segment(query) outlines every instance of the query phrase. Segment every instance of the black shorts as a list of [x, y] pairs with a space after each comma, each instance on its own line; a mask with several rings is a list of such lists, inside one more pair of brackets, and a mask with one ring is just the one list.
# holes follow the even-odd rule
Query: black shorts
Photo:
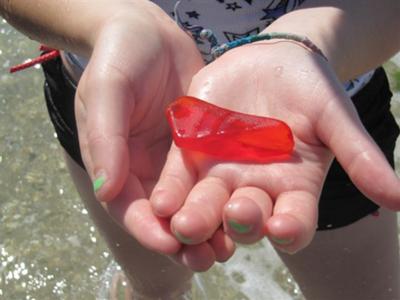
[[[336, 160], [335, 160], [330, 169], [323, 188], [319, 206], [318, 230], [323, 230], [337, 228], [350, 224], [376, 211], [379, 207], [358, 191]], [[75, 84], [65, 71], [60, 58], [44, 63], [43, 68], [45, 76], [45, 83], [44, 88], [47, 108], [59, 140], [62, 146], [76, 162], [84, 168], [80, 152], [74, 110], [74, 97], [76, 88]], [[393, 155], [396, 141], [399, 134], [399, 128], [390, 111], [391, 94], [385, 72], [382, 68], [378, 68], [370, 82], [352, 98], [355, 106], [365, 127], [382, 150], [390, 164], [394, 167], [394, 159]]]

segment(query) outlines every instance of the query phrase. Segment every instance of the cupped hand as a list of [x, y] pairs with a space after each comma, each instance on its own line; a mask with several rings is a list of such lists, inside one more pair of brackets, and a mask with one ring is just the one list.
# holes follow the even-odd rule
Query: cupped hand
[[168, 220], [153, 215], [148, 199], [151, 191], [158, 178], [166, 157], [171, 141], [164, 113], [166, 105], [179, 96], [185, 94], [193, 75], [203, 66], [202, 60], [191, 38], [185, 33], [163, 12], [156, 6], [146, 1], [115, 1], [105, 13], [104, 20], [93, 36], [93, 48], [88, 65], [81, 78], [77, 89], [75, 105], [81, 151], [86, 168], [95, 185], [97, 199], [102, 201], [113, 218], [147, 248], [166, 254], [177, 252], [181, 245], [170, 232]]
[[238, 242], [253, 243], [267, 235], [276, 247], [288, 252], [296, 252], [310, 243], [317, 227], [318, 201], [325, 177], [334, 156], [336, 157], [358, 188], [367, 196], [381, 205], [393, 209], [400, 209], [400, 182], [383, 155], [363, 127], [351, 102], [328, 63], [321, 57], [298, 44], [284, 41], [274, 43], [268, 42], [256, 43], [231, 50], [203, 69], [195, 76], [189, 90], [190, 95], [232, 110], [256, 115], [276, 118], [285, 121], [293, 131], [295, 142], [295, 150], [290, 160], [262, 164], [242, 163], [222, 161], [172, 146], [164, 169], [151, 197], [152, 206], [158, 216], [172, 216], [171, 225], [173, 232], [184, 244], [196, 244], [207, 241], [222, 224], [226, 234]]

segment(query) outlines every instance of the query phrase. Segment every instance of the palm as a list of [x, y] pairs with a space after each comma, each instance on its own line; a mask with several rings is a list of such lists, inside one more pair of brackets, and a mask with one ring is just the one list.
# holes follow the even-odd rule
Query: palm
[[[386, 176], [380, 183], [392, 190], [397, 187], [398, 182], [381, 154], [365, 132], [348, 97], [344, 93], [340, 84], [326, 62], [298, 46], [283, 44], [281, 45], [253, 45], [232, 50], [199, 72], [193, 79], [189, 94], [229, 109], [236, 111], [281, 119], [291, 127], [295, 140], [295, 150], [291, 160], [262, 164], [242, 164], [197, 158], [173, 146], [159, 182], [152, 197], [153, 206], [159, 215], [174, 215], [171, 222], [173, 230], [192, 244], [199, 243], [210, 238], [223, 220], [225, 230], [237, 241], [250, 243], [259, 240], [266, 233], [279, 239], [290, 238], [291, 243], [284, 246], [290, 251], [299, 250], [310, 242], [316, 227], [319, 195], [334, 153], [354, 182], [373, 199], [379, 200], [388, 206], [397, 201], [393, 194], [381, 193], [371, 185], [365, 174], [377, 172]], [[230, 229], [227, 222], [233, 221], [248, 225], [239, 227], [240, 234]], [[169, 178], [179, 176], [179, 182], [174, 184]], [[177, 190], [182, 194], [167, 192], [167, 188]], [[177, 167], [181, 161], [191, 161], [183, 166]], [[372, 156], [378, 165], [370, 163]]]
[[[309, 96], [317, 82], [311, 78], [301, 82], [293, 80], [298, 72], [297, 66], [287, 63], [292, 69], [285, 66], [275, 66], [269, 62], [245, 63], [243, 57], [253, 57], [249, 55], [241, 55], [240, 66], [240, 76], [232, 76], [232, 80], [227, 80], [226, 74], [236, 74], [238, 66], [225, 63], [224, 59], [235, 62], [235, 58], [226, 57], [203, 69], [196, 77], [190, 89], [201, 95], [205, 89], [201, 86], [207, 76], [207, 85], [211, 82], [214, 89], [207, 91], [207, 100], [221, 106], [246, 113], [280, 119], [288, 123], [294, 135], [295, 143], [295, 152], [290, 160], [266, 164], [246, 164], [224, 163], [209, 164], [200, 162], [196, 167], [199, 174], [221, 175], [227, 177], [224, 173], [229, 173], [234, 176], [240, 178], [237, 185], [256, 185], [268, 192], [274, 200], [281, 193], [293, 190], [304, 190], [317, 195], [321, 187], [326, 173], [333, 156], [320, 140], [317, 133], [316, 124], [329, 99], [319, 99], [318, 103], [310, 103], [315, 100]], [[255, 76], [263, 79], [254, 80]], [[250, 78], [244, 81], [243, 78]]]
[[[227, 185], [230, 193], [243, 187], [255, 187], [264, 191], [274, 203], [281, 195], [294, 192], [312, 196], [315, 207], [327, 172], [334, 155], [320, 142], [317, 134], [316, 126], [317, 120], [314, 116], [319, 116], [326, 104], [325, 99], [319, 99], [319, 105], [313, 105], [310, 112], [310, 100], [309, 93], [315, 87], [304, 83], [316, 83], [310, 78], [305, 82], [294, 81], [287, 77], [294, 77], [298, 70], [290, 69], [285, 66], [278, 67], [268, 61], [264, 63], [259, 61], [253, 63], [254, 54], [242, 55], [240, 60], [234, 57], [234, 52], [230, 58], [229, 53], [198, 73], [192, 83], [190, 93], [226, 108], [251, 114], [277, 118], [286, 121], [293, 131], [295, 142], [295, 151], [291, 159], [287, 161], [279, 161], [267, 164], [241, 164], [209, 160], [193, 160], [191, 173], [198, 174], [197, 181], [201, 181], [208, 177], [218, 178]], [[173, 218], [173, 224], [179, 227], [179, 216]], [[251, 241], [261, 238], [261, 233], [252, 237]], [[173, 148], [182, 155], [186, 155], [183, 151]], [[227, 78], [227, 74], [239, 74], [240, 67], [240, 76], [233, 75]], [[245, 57], [249, 57], [249, 62], [244, 61]], [[286, 74], [281, 74], [283, 67]], [[240, 62], [236, 65], [231, 63]], [[315, 215], [313, 221], [318, 217]], [[288, 61], [288, 66], [292, 66]]]

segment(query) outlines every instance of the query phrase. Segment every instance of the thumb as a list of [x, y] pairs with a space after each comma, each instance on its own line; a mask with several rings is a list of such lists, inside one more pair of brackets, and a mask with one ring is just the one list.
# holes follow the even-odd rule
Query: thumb
[[363, 126], [351, 101], [342, 91], [338, 94], [330, 96], [335, 97], [338, 101], [329, 101], [322, 113], [317, 124], [317, 133], [322, 142], [329, 147], [353, 182], [363, 194], [378, 204], [391, 209], [400, 210], [400, 181], [384, 155]]
[[99, 63], [94, 54], [81, 79], [76, 93], [75, 106], [77, 124], [82, 157], [87, 170], [93, 182], [93, 187], [98, 199], [102, 201], [108, 201], [114, 199], [121, 190], [127, 178], [129, 169], [129, 158], [128, 151], [129, 117], [133, 109], [133, 97], [130, 92], [129, 83], [120, 72], [116, 71], [114, 67], [104, 62]]

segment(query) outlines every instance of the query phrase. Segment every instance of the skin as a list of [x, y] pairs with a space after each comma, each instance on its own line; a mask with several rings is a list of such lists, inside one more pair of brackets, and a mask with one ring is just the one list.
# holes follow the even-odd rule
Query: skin
[[[97, 1], [94, 7], [90, 1], [0, 1], [0, 12], [14, 26], [29, 36], [56, 48], [72, 50], [91, 59], [79, 83], [76, 99], [76, 112], [82, 155], [92, 181], [102, 176], [106, 179], [96, 195], [112, 218], [147, 249], [169, 255], [193, 270], [207, 270], [215, 261], [228, 259], [235, 249], [232, 240], [247, 243], [255, 242], [266, 234], [277, 241], [276, 247], [288, 252], [296, 252], [310, 243], [316, 227], [318, 197], [330, 162], [335, 155], [358, 187], [373, 200], [391, 209], [399, 209], [400, 189], [399, 181], [361, 125], [349, 98], [342, 91], [340, 81], [351, 78], [380, 64], [400, 48], [400, 38], [397, 33], [399, 1], [382, 1], [378, 10], [372, 1], [306, 1], [302, 9], [286, 15], [269, 27], [269, 31], [285, 31], [307, 35], [328, 57], [329, 63], [299, 45], [290, 42], [258, 43], [232, 50], [205, 68], [191, 39], [176, 26], [165, 13], [147, 1], [112, 1]], [[296, 153], [292, 160], [278, 164], [256, 165], [225, 163], [197, 157], [170, 146], [169, 130], [163, 116], [163, 109], [170, 101], [183, 94], [196, 96], [233, 110], [279, 118], [290, 124], [296, 139]], [[236, 233], [227, 225], [231, 220], [251, 228], [247, 233]], [[75, 16], [86, 12], [78, 23]], [[360, 51], [357, 45], [370, 51]], [[245, 85], [243, 78], [251, 78]], [[327, 26], [320, 25], [321, 18]], [[221, 222], [226, 232], [221, 231]]]
[[[242, 112], [284, 119], [292, 129], [295, 139], [295, 153], [290, 161], [260, 165], [221, 162], [210, 159], [192, 159], [192, 164], [181, 164], [177, 162], [194, 155], [172, 146], [160, 179], [150, 199], [159, 215], [172, 215], [171, 223], [174, 230], [188, 238], [194, 243], [206, 241], [223, 220], [225, 230], [235, 240], [242, 243], [252, 243], [262, 238], [266, 234], [279, 242], [274, 244], [282, 250], [293, 253], [307, 246], [312, 239], [316, 228], [318, 200], [325, 176], [335, 155], [360, 190], [383, 206], [398, 210], [400, 196], [399, 181], [381, 152], [365, 131], [349, 99], [344, 92], [333, 71], [324, 59], [296, 44], [287, 42], [253, 44], [232, 50], [213, 63], [203, 69], [195, 76], [189, 91], [189, 95], [211, 100], [215, 104]], [[228, 224], [230, 219], [253, 228], [247, 233], [236, 232]], [[179, 208], [171, 212], [171, 207]], [[231, 74], [227, 80], [226, 74]], [[358, 141], [353, 143], [345, 141]]]
[[[79, 82], [76, 97], [76, 115], [82, 156], [89, 174], [94, 182], [98, 178], [105, 178], [104, 184], [96, 191], [97, 198], [104, 201], [103, 205], [113, 219], [146, 248], [167, 255], [175, 255], [181, 248], [181, 243], [170, 230], [169, 220], [154, 215], [148, 199], [162, 169], [171, 140], [163, 109], [172, 100], [184, 94], [192, 77], [203, 65], [202, 61], [190, 37], [184, 33], [168, 18], [164, 17], [162, 24], [156, 24], [141, 12], [134, 19], [130, 11], [117, 16], [98, 35], [90, 61]], [[215, 260], [225, 259], [233, 253], [234, 247], [226, 236], [215, 234], [223, 241], [206, 243], [182, 249], [181, 253], [202, 257], [200, 265], [196, 262], [190, 267], [194, 270], [202, 270], [210, 267]], [[137, 36], [144, 37], [136, 48], [126, 52], [126, 45], [137, 44]], [[214, 251], [213, 245], [225, 245]]]
[[[105, 181], [100, 187], [96, 185], [96, 196], [114, 221], [149, 250], [168, 255], [177, 254], [182, 245], [170, 231], [169, 221], [154, 215], [148, 198], [158, 178], [171, 142], [168, 125], [164, 117], [164, 109], [169, 102], [185, 94], [192, 78], [203, 66], [203, 61], [192, 39], [184, 32], [157, 6], [146, 1], [114, 1], [112, 6], [108, 1], [97, 1], [95, 7], [91, 1], [75, 1], [61, 2], [49, 1], [31, 2], [2, 0], [0, 4], [0, 12], [11, 24], [29, 36], [55, 48], [68, 50], [89, 58], [89, 63], [78, 84], [75, 102], [76, 117], [82, 155], [87, 171], [93, 182]], [[203, 270], [210, 267], [215, 260], [225, 260], [233, 253], [234, 245], [230, 238], [216, 232], [215, 238], [204, 244], [181, 250], [195, 256], [199, 247], [208, 253], [197, 268], [193, 265], [194, 270]], [[76, 15], [80, 15], [83, 11], [87, 12], [86, 18], [80, 18], [81, 22], [76, 22]]]
[[296, 10], [283, 16], [269, 26], [265, 31], [278, 31], [289, 32], [307, 36], [321, 49], [327, 58], [338, 79], [343, 82], [356, 77], [379, 66], [400, 50], [400, 38], [398, 34], [399, 23], [400, 3], [395, 0], [385, 0], [377, 2], [372, 0], [362, 1], [308, 0], [301, 5], [302, 9]]
[[[373, 1], [310, 1], [304, 3], [299, 10], [286, 14], [268, 27], [265, 32], [290, 32], [307, 36], [318, 45], [328, 58], [327, 62], [298, 44], [290, 42], [260, 43], [233, 49], [197, 73], [189, 89], [188, 94], [230, 109], [260, 115], [271, 116], [286, 121], [294, 132], [296, 143], [296, 154], [291, 162], [266, 165], [247, 165], [192, 158], [192, 164], [176, 164], [185, 158], [194, 156], [172, 146], [160, 179], [151, 197], [155, 214], [172, 217], [171, 225], [175, 232], [190, 240], [192, 244], [206, 240], [222, 221], [225, 231], [236, 241], [243, 243], [255, 242], [267, 234], [276, 247], [285, 252], [293, 253], [308, 246], [316, 230], [318, 199], [326, 173], [334, 155], [359, 189], [372, 200], [385, 207], [398, 211], [400, 204], [400, 182], [380, 151], [361, 124], [350, 99], [344, 93], [340, 82], [348, 80], [379, 65], [400, 49], [400, 37], [395, 33], [400, 24], [398, 16], [400, 9], [399, 2], [388, 0], [380, 3], [379, 10]], [[228, 225], [232, 220], [252, 229], [245, 233], [236, 231]], [[374, 16], [374, 23], [369, 20], [366, 16]]]

